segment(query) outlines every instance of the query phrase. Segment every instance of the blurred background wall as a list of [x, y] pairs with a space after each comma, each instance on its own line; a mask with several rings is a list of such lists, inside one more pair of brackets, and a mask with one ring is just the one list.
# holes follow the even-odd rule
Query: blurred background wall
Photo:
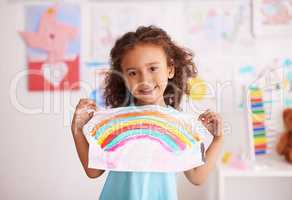
[[[26, 30], [26, 6], [33, 5], [46, 5], [51, 2], [32, 1], [2, 0], [0, 4], [0, 22], [1, 26], [0, 37], [0, 55], [1, 121], [0, 156], [1, 160], [0, 171], [0, 196], [2, 200], [31, 199], [53, 199], [57, 200], [66, 199], [97, 199], [107, 174], [97, 179], [91, 179], [87, 178], [79, 161], [70, 130], [70, 123], [74, 108], [80, 98], [88, 97], [92, 90], [98, 86], [95, 75], [99, 69], [104, 67], [109, 50], [116, 35], [107, 42], [102, 28], [97, 25], [102, 23], [104, 13], [109, 16], [112, 24], [109, 31], [114, 34], [127, 31], [126, 27], [118, 26], [123, 22], [129, 22], [129, 27], [136, 27], [135, 15], [141, 14], [141, 22], [150, 23], [157, 23], [166, 29], [178, 43], [191, 49], [195, 54], [195, 59], [201, 80], [212, 86], [212, 90], [203, 92], [204, 100], [194, 97], [192, 102], [191, 107], [196, 114], [208, 108], [220, 112], [224, 118], [227, 132], [224, 150], [247, 156], [250, 152], [246, 135], [248, 134], [247, 121], [247, 115], [242, 104], [244, 96], [240, 91], [245, 84], [271, 65], [281, 65], [291, 57], [291, 27], [280, 31], [259, 26], [261, 29], [252, 29], [251, 1], [161, 1], [162, 5], [150, 0], [150, 5], [141, 1], [112, 1], [108, 3], [104, 1], [65, 1], [71, 3], [77, 3], [81, 8], [80, 33], [80, 76], [81, 84], [79, 90], [51, 91], [28, 91], [26, 47], [18, 32]], [[182, 174], [178, 174], [178, 183], [179, 199], [187, 200], [196, 199], [218, 199], [218, 185], [215, 169], [204, 186], [192, 186]], [[276, 196], [283, 200], [289, 198], [289, 179], [287, 183], [270, 181], [266, 183], [264, 191], [284, 190]], [[244, 192], [242, 197], [231, 191], [240, 191], [241, 181], [239, 177], [239, 182], [230, 182], [229, 199], [248, 199], [248, 193]], [[254, 189], [249, 190], [250, 194], [255, 194], [263, 188], [255, 182]], [[196, 17], [206, 18], [206, 10], [209, 17], [216, 16], [208, 21], [200, 20]], [[97, 44], [104, 38], [104, 47]], [[277, 122], [281, 124], [280, 113]], [[274, 35], [270, 36], [271, 30], [274, 30]]]

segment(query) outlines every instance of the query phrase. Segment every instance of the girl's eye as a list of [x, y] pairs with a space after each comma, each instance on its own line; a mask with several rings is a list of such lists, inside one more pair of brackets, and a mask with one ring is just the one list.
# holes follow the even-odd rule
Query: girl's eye
[[150, 67], [151, 72], [152, 71], [155, 71], [159, 68], [155, 66], [151, 66], [153, 67]]
[[135, 76], [136, 74], [136, 72], [134, 71], [129, 71], [128, 74], [130, 76]]

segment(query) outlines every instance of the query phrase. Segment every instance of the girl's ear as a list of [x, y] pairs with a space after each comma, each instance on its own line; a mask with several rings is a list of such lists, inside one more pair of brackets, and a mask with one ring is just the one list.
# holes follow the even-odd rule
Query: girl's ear
[[167, 68], [169, 69], [168, 72], [168, 78], [171, 79], [174, 77], [175, 72], [175, 68], [173, 64], [172, 64]]

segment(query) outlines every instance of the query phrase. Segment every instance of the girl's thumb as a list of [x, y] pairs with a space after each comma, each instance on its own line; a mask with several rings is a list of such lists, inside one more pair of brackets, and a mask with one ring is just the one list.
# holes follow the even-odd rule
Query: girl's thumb
[[89, 113], [89, 117], [86, 121], [86, 123], [93, 117], [94, 113], [94, 111], [93, 111]]
[[89, 119], [91, 119], [93, 117], [94, 113], [94, 111], [93, 111], [89, 113]]

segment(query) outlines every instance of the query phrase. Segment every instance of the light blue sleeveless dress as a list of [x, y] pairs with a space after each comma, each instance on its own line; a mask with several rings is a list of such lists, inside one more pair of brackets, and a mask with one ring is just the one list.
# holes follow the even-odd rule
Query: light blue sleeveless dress
[[110, 171], [107, 178], [104, 186], [100, 196], [100, 200], [177, 200], [176, 173], [167, 173], [145, 172], [122, 172]]

